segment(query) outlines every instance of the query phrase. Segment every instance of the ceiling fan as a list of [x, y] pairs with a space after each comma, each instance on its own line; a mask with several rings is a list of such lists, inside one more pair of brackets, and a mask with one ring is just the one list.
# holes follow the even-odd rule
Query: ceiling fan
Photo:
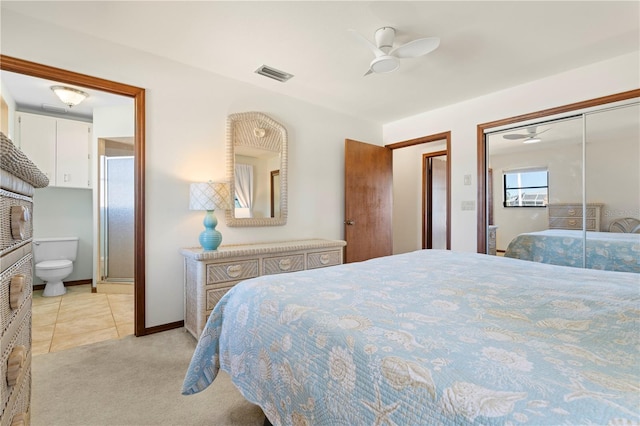
[[522, 143], [534, 143], [541, 142], [541, 139], [537, 136], [551, 129], [549, 128], [538, 132], [536, 126], [532, 126], [527, 128], [527, 134], [513, 133], [503, 135], [503, 138], [510, 140], [515, 140], [524, 139]]
[[393, 48], [396, 31], [393, 27], [381, 27], [375, 31], [375, 44], [354, 30], [349, 30], [367, 47], [375, 54], [375, 58], [371, 62], [368, 70], [364, 75], [368, 75], [372, 73], [386, 73], [394, 71], [398, 68], [400, 63], [399, 59], [410, 58], [416, 58], [427, 54], [438, 48], [441, 40], [437, 37], [431, 37], [415, 39], [397, 47]]

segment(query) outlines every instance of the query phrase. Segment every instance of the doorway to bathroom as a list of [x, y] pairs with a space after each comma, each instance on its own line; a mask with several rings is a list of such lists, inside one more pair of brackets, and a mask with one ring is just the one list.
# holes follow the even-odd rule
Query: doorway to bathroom
[[132, 138], [119, 138], [109, 139], [105, 138], [98, 141], [98, 173], [99, 177], [98, 196], [98, 221], [99, 225], [98, 244], [99, 269], [97, 287], [97, 292], [122, 293], [133, 293], [134, 273], [134, 207], [135, 203], [134, 184], [134, 142]]

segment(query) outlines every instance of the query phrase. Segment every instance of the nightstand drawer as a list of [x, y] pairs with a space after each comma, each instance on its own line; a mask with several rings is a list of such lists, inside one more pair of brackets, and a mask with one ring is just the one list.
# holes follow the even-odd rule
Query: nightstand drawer
[[[31, 303], [32, 280], [32, 254], [28, 253], [0, 273], [0, 330], [6, 330], [19, 313], [21, 307], [26, 303]], [[2, 258], [3, 268], [5, 263], [15, 251]]]
[[304, 270], [304, 254], [299, 254], [297, 255], [293, 255], [270, 258], [265, 258], [263, 261], [263, 275], [268, 275], [288, 272], [292, 272]]
[[252, 259], [247, 261], [234, 262], [219, 264], [211, 264], [207, 265], [206, 285], [223, 283], [231, 281], [237, 281], [259, 276], [258, 269], [258, 259]]
[[332, 251], [327, 251], [308, 253], [307, 258], [307, 269], [312, 269], [331, 266], [338, 265], [342, 263], [342, 250], [330, 250]]

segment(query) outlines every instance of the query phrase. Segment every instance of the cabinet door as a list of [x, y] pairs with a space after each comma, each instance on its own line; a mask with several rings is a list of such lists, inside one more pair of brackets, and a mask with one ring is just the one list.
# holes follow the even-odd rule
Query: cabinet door
[[16, 113], [17, 121], [17, 145], [29, 158], [50, 180], [50, 185], [55, 185], [56, 172], [55, 168], [56, 144], [56, 119], [51, 117], [24, 113]]
[[89, 171], [90, 158], [89, 160], [91, 133], [91, 124], [83, 122], [57, 119], [57, 139], [56, 186], [63, 187], [90, 188]]

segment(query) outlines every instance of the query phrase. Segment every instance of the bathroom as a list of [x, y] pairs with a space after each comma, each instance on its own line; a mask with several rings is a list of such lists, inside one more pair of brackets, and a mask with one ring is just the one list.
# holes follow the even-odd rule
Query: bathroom
[[[29, 132], [41, 134], [45, 126], [28, 126], [30, 118], [41, 119], [45, 122], [54, 121], [58, 129], [57, 138], [61, 138], [59, 129], [66, 123], [81, 124], [88, 128], [86, 161], [78, 161], [75, 157], [72, 171], [61, 174], [59, 165], [70, 161], [57, 142], [55, 157], [58, 170], [47, 173], [40, 152], [24, 152], [50, 177], [50, 186], [35, 190], [33, 224], [34, 247], [38, 246], [38, 240], [65, 237], [77, 237], [77, 249], [71, 272], [64, 279], [64, 295], [44, 296], [45, 282], [40, 278], [43, 268], [34, 267], [33, 342], [34, 355], [64, 349], [78, 345], [133, 334], [134, 311], [133, 304], [133, 154], [134, 111], [131, 98], [86, 89], [89, 96], [77, 106], [66, 106], [53, 94], [51, 87], [61, 83], [2, 71], [1, 76], [3, 105], [7, 108], [7, 127], [2, 129], [18, 147]], [[82, 175], [82, 182], [70, 182]], [[116, 254], [109, 257], [109, 251]]]

